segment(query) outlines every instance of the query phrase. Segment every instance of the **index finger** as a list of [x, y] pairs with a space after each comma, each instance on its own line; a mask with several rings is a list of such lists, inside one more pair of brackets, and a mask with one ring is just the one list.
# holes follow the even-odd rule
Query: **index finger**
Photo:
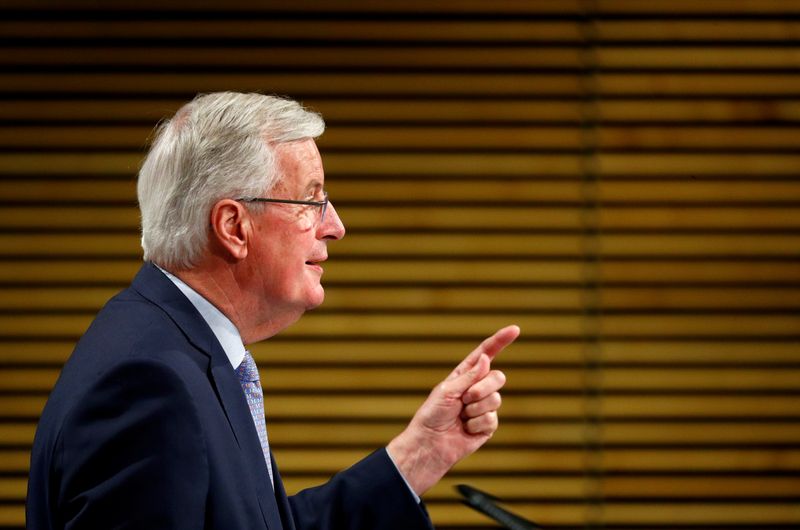
[[489, 357], [490, 361], [501, 351], [518, 337], [520, 333], [520, 328], [515, 325], [510, 325], [502, 328], [486, 339], [459, 364], [448, 377], [447, 380], [457, 377], [471, 368], [477, 361], [481, 355], [485, 353]]
[[486, 353], [491, 360], [501, 351], [515, 340], [520, 334], [520, 328], [514, 324], [503, 328], [498, 331], [493, 335], [482, 342], [476, 350], [482, 353]]

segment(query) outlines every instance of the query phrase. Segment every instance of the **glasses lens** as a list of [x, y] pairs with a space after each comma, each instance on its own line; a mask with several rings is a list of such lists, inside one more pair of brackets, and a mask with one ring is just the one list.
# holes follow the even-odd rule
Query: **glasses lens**
[[328, 196], [325, 192], [323, 204], [321, 208], [320, 221], [319, 221], [321, 225], [324, 222], [325, 216], [327, 210], [328, 204]]

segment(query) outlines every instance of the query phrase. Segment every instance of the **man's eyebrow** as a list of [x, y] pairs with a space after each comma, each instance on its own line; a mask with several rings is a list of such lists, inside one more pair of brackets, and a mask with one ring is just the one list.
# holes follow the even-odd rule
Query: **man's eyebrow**
[[322, 190], [323, 186], [321, 182], [317, 180], [313, 180], [307, 185], [305, 190], [306, 192]]

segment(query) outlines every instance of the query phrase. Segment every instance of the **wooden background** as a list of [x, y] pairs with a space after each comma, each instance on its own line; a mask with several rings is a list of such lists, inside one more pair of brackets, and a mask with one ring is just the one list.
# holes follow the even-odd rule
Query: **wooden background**
[[140, 264], [135, 176], [153, 126], [197, 92], [230, 89], [291, 95], [323, 113], [330, 127], [321, 140], [331, 196], [349, 229], [347, 238], [331, 246], [326, 304], [278, 337], [252, 349], [263, 371], [271, 439], [290, 491], [319, 482], [392, 438], [439, 378], [483, 337], [507, 322], [521, 325], [523, 338], [497, 361], [509, 377], [499, 434], [478, 454], [466, 460], [425, 497], [438, 528], [482, 528], [492, 523], [459, 504], [451, 486], [464, 482], [498, 494], [509, 508], [550, 528], [798, 528], [800, 520], [800, 1], [784, 0], [517, 1], [513, 0], [228, 2], [125, 0], [107, 3], [5, 0], [0, 12], [0, 528], [22, 528], [28, 455], [39, 411], [73, 345], [104, 301], [127, 284]]

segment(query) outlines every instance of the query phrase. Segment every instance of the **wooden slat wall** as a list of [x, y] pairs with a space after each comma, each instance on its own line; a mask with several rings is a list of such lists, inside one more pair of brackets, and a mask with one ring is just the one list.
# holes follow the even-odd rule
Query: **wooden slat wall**
[[403, 1], [185, 2], [117, 1], [108, 3], [5, 0], [0, 24], [0, 528], [22, 528], [28, 454], [39, 412], [64, 360], [99, 306], [128, 282], [140, 264], [134, 177], [153, 125], [199, 91], [228, 89], [286, 93], [323, 112], [330, 126], [321, 140], [332, 198], [349, 228], [347, 238], [331, 247], [326, 304], [276, 339], [254, 347], [265, 380], [272, 442], [291, 491], [316, 483], [392, 438], [439, 378], [482, 337], [505, 323], [520, 323], [524, 337], [497, 361], [509, 376], [499, 434], [477, 455], [462, 463], [425, 497], [438, 528], [480, 528], [493, 524], [458, 503], [451, 486], [464, 481], [502, 496], [509, 508], [550, 528], [796, 528], [800, 523], [800, 32], [800, 2], [791, 0]]

